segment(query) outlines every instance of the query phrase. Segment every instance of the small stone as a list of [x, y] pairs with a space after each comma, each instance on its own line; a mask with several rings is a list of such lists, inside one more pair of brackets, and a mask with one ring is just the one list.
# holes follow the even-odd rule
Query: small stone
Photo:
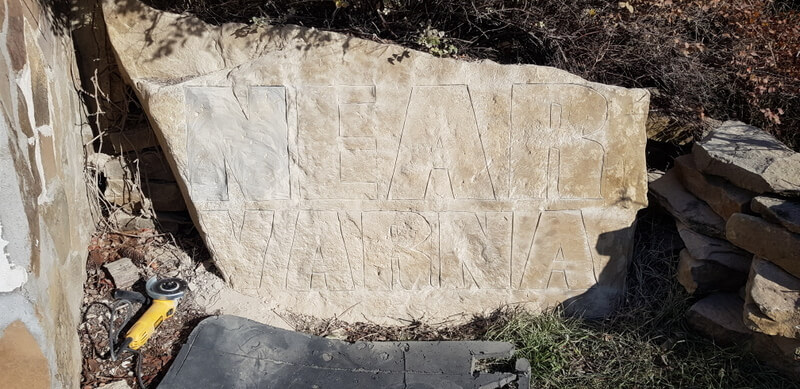
[[154, 219], [141, 216], [136, 216], [129, 214], [122, 209], [119, 209], [110, 215], [108, 219], [113, 226], [123, 231], [129, 231], [147, 229], [154, 230], [156, 227]]
[[787, 273], [777, 266], [761, 258], [755, 257], [753, 263], [746, 289], [747, 292], [743, 317], [746, 325], [753, 330], [770, 335], [775, 335], [790, 338], [800, 338], [800, 285], [800, 279]]
[[794, 201], [771, 197], [760, 196], [753, 199], [751, 205], [752, 210], [760, 214], [766, 219], [771, 222], [783, 225], [787, 229], [795, 233], [800, 233], [800, 203]]
[[691, 326], [701, 333], [722, 345], [728, 345], [742, 342], [751, 337], [752, 333], [742, 322], [742, 309], [744, 302], [734, 293], [717, 293], [704, 298], [693, 305], [687, 313], [687, 319]]
[[707, 204], [690, 193], [680, 183], [676, 169], [671, 169], [660, 178], [650, 183], [650, 192], [663, 208], [683, 224], [696, 231], [715, 237], [724, 237], [725, 225], [725, 220], [713, 211]]
[[748, 274], [751, 266], [752, 254], [735, 246], [726, 240], [710, 237], [699, 233], [692, 230], [680, 223], [676, 223], [678, 232], [689, 254], [695, 259], [707, 261], [713, 261], [744, 274]]
[[106, 179], [106, 187], [103, 194], [106, 200], [118, 206], [125, 206], [142, 202], [142, 197], [140, 191], [133, 181], [125, 179]]
[[675, 159], [676, 166], [680, 173], [681, 181], [687, 190], [705, 202], [719, 215], [726, 220], [734, 213], [747, 213], [750, 209], [750, 201], [757, 194], [738, 187], [720, 177], [710, 175], [706, 175], [699, 171], [695, 165], [694, 158], [690, 155], [685, 155]]
[[113, 147], [115, 152], [120, 154], [129, 152], [138, 151], [148, 148], [152, 148], [158, 146], [158, 141], [153, 131], [148, 125], [130, 128], [120, 132], [111, 132], [105, 133], [105, 142], [110, 143]]
[[117, 381], [99, 386], [98, 389], [130, 389], [130, 387], [126, 381], [122, 380], [121, 381]]
[[665, 173], [664, 171], [658, 170], [651, 170], [647, 172], [647, 179], [649, 185], [651, 183], [662, 177]]
[[706, 293], [718, 291], [735, 291], [745, 284], [747, 279], [747, 273], [739, 272], [714, 261], [697, 259], [692, 257], [686, 248], [680, 252], [680, 261], [678, 267], [677, 279], [689, 293]]
[[790, 196], [800, 195], [800, 154], [795, 152], [772, 136], [758, 128], [734, 121], [727, 121], [713, 131], [706, 137], [694, 145], [693, 153], [697, 167], [703, 172], [723, 177], [737, 186], [758, 193], [775, 193]]
[[140, 277], [138, 267], [135, 266], [130, 258], [122, 258], [118, 260], [104, 265], [104, 267], [109, 273], [117, 289], [129, 289]]
[[768, 222], [759, 217], [743, 214], [734, 214], [728, 221], [726, 227], [726, 235], [729, 241], [737, 246], [768, 260], [779, 266], [789, 273], [796, 277], [800, 277], [800, 234], [793, 233], [779, 225]]

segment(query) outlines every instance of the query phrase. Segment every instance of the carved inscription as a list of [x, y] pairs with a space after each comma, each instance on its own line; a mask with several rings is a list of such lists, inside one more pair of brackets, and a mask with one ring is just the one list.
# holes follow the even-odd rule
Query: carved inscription
[[[604, 200], [603, 182], [606, 154], [602, 130], [608, 125], [609, 103], [603, 95], [588, 86], [569, 84], [509, 84], [504, 104], [488, 107], [486, 98], [474, 100], [468, 85], [412, 86], [407, 101], [381, 101], [374, 85], [295, 86], [289, 103], [285, 87], [249, 87], [245, 96], [235, 95], [230, 87], [190, 87], [185, 90], [187, 110], [187, 148], [191, 197], [204, 205], [199, 218], [224, 273], [244, 288], [278, 288], [296, 291], [479, 289], [514, 290], [585, 290], [595, 285], [596, 235], [590, 235], [583, 212], [573, 208], [571, 200]], [[508, 135], [508, 144], [489, 152], [482, 136], [487, 130], [487, 117], [509, 119], [502, 131]], [[402, 123], [382, 123], [381, 108], [404, 103]], [[501, 177], [491, 177], [490, 168], [499, 161], [508, 165]], [[567, 207], [551, 208], [544, 200], [566, 200]], [[297, 121], [287, 119], [287, 111], [297, 115]], [[484, 109], [501, 110], [486, 116]], [[500, 194], [493, 182], [502, 182]]]
[[375, 199], [377, 195], [376, 157], [377, 147], [374, 135], [374, 118], [375, 88], [371, 86], [352, 86], [326, 87], [306, 86], [298, 89], [298, 137], [301, 171], [308, 175], [302, 190], [305, 199]]
[[530, 243], [524, 265], [520, 268], [522, 277], [518, 289], [586, 289], [596, 282], [592, 265], [592, 254], [582, 216], [580, 211], [546, 211], [539, 214], [534, 234]]
[[591, 139], [591, 135], [604, 127], [607, 114], [607, 101], [603, 96], [590, 87], [572, 84], [514, 84], [512, 90], [512, 134], [510, 155], [512, 198], [526, 199], [557, 198], [600, 198], [602, 173], [605, 150], [601, 144]]
[[249, 87], [247, 101], [239, 101], [230, 87], [187, 87], [185, 91], [187, 123], [187, 146], [191, 195], [195, 200], [228, 200], [228, 186], [232, 180], [239, 186], [246, 200], [289, 199], [289, 188], [288, 128], [286, 117], [286, 96], [284, 87]]
[[438, 277], [433, 276], [438, 273], [438, 255], [439, 249], [438, 216], [434, 213], [400, 212], [364, 212], [362, 217], [364, 224], [364, 245], [366, 253], [364, 270], [365, 284], [369, 289], [420, 289], [438, 286]]
[[[452, 85], [450, 86], [422, 86], [412, 88], [389, 192], [389, 199], [421, 199], [433, 197], [440, 197], [460, 199], [494, 199], [494, 191], [489, 174], [483, 147], [478, 131], [475, 114], [468, 88], [464, 85]], [[437, 181], [440, 185], [431, 185], [432, 181]]]
[[235, 287], [243, 289], [253, 289], [259, 287], [264, 257], [272, 234], [274, 212], [259, 210], [245, 210], [240, 213], [225, 211], [202, 211], [200, 221], [206, 230], [207, 243], [214, 252], [224, 257], [216, 259], [220, 263], [226, 264], [222, 268], [224, 274], [232, 283]]
[[506, 289], [510, 287], [511, 258], [511, 236], [512, 214], [507, 212], [501, 213], [484, 213], [452, 212], [440, 214], [441, 235], [448, 237], [442, 240], [441, 261], [441, 279], [442, 287], [455, 288], [467, 288]]
[[[588, 234], [580, 211], [546, 211], [535, 215], [506, 212], [410, 212], [378, 211], [355, 213], [331, 211], [299, 211], [294, 218], [283, 218], [277, 223], [270, 211], [245, 211], [243, 222], [233, 222], [227, 211], [206, 211], [203, 221], [209, 225], [231, 227], [230, 231], [214, 231], [215, 237], [210, 241], [213, 248], [237, 254], [226, 258], [226, 263], [233, 263], [237, 271], [247, 270], [246, 286], [257, 286], [258, 279], [252, 269], [259, 269], [267, 251], [272, 252], [271, 261], [277, 261], [266, 266], [272, 273], [279, 269], [284, 278], [279, 284], [291, 290], [351, 290], [361, 286], [369, 290], [419, 290], [435, 288], [458, 289], [587, 289], [596, 282]], [[270, 234], [271, 239], [260, 239], [261, 230]], [[513, 228], [526, 228], [516, 234]]]
[[350, 263], [338, 214], [334, 211], [304, 211], [299, 213], [296, 221], [286, 276], [286, 287], [297, 290], [325, 289], [334, 290], [348, 290], [353, 289], [354, 283], [353, 270]]

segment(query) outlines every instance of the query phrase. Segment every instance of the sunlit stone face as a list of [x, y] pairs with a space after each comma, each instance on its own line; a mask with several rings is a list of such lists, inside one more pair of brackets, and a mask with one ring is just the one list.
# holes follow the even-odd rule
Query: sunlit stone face
[[[188, 47], [213, 43], [229, 48], [217, 70], [192, 75], [197, 66], [173, 67], [173, 80], [164, 83], [165, 71], [125, 51], [119, 53], [177, 170], [199, 226], [220, 270], [236, 289], [257, 295], [283, 309], [316, 315], [382, 321], [388, 317], [445, 318], [453, 314], [483, 312], [508, 303], [540, 308], [565, 301], [592, 314], [605, 312], [622, 289], [636, 211], [646, 205], [644, 130], [648, 101], [647, 92], [589, 83], [567, 73], [549, 68], [442, 59], [414, 51], [399, 62], [390, 60], [405, 49], [295, 27], [275, 28], [234, 39], [223, 32], [234, 27], [203, 26], [211, 33], [191, 38]], [[110, 21], [112, 42], [119, 47], [130, 33], [115, 30]], [[156, 30], [171, 28], [156, 20]]]

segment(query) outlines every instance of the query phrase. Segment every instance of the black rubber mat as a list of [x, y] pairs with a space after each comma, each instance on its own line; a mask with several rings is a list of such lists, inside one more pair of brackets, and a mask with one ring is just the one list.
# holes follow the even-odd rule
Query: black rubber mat
[[220, 316], [206, 319], [195, 328], [159, 386], [163, 389], [172, 388], [387, 388], [529, 388], [530, 366], [526, 359], [513, 359], [514, 349], [511, 344], [502, 342], [463, 341], [441, 342], [361, 342], [351, 343], [280, 329], [235, 316]]

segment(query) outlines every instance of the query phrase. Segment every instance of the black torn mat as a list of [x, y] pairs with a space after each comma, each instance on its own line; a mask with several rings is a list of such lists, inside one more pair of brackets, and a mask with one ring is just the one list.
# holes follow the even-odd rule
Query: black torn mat
[[219, 316], [205, 319], [194, 329], [159, 386], [160, 389], [181, 388], [396, 388], [420, 389], [425, 388], [529, 388], [530, 366], [526, 359], [513, 359], [514, 346], [505, 342], [467, 341], [425, 342], [421, 341], [397, 342], [348, 342], [303, 334], [273, 327], [235, 316]]

